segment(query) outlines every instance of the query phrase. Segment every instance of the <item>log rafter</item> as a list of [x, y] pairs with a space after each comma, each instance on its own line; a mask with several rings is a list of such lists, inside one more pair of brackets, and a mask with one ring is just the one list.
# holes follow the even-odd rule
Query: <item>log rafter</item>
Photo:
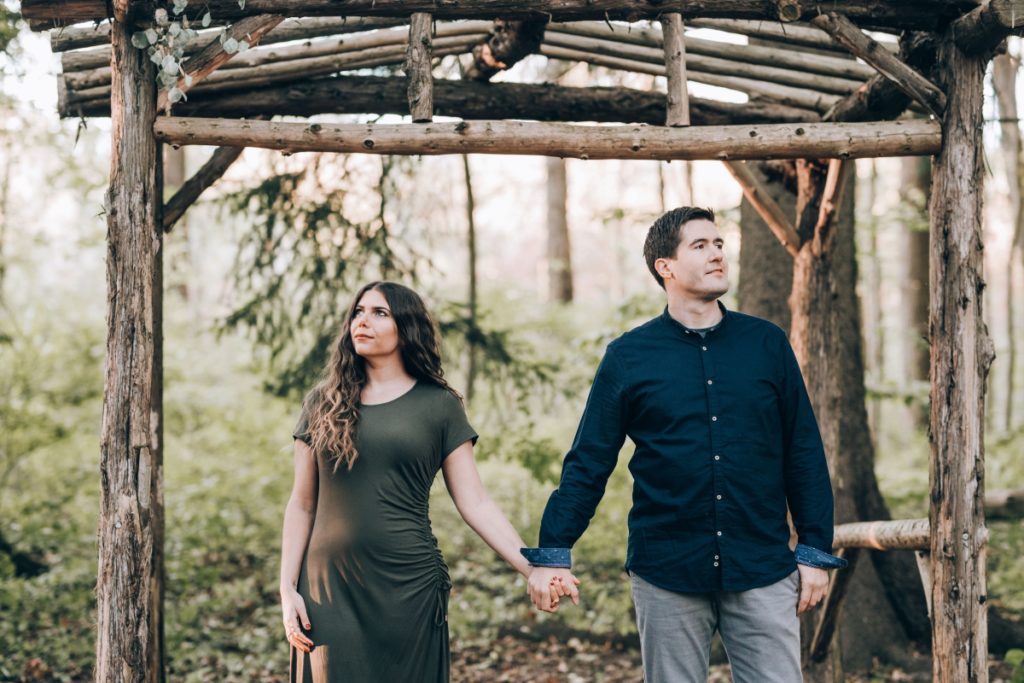
[[245, 149], [242, 147], [220, 147], [213, 152], [207, 162], [190, 178], [184, 183], [165, 205], [163, 215], [162, 227], [165, 233], [170, 232], [174, 225], [195, 202], [203, 192], [214, 184], [240, 156]]
[[874, 67], [879, 73], [892, 81], [896, 86], [923, 105], [933, 116], [940, 117], [946, 106], [946, 95], [934, 84], [889, 52], [881, 48], [879, 43], [865, 34], [845, 16], [832, 12], [814, 18], [811, 23], [828, 32], [836, 42], [845, 47], [854, 55]]
[[[182, 68], [186, 74], [178, 79], [177, 87], [181, 92], [186, 93], [232, 58], [236, 54], [227, 52], [219, 39], [215, 38], [197, 54], [186, 61]], [[267, 14], [244, 18], [230, 28], [228, 36], [236, 41], [245, 41], [252, 45], [257, 45], [266, 34], [283, 21], [284, 16]], [[158, 95], [157, 106], [158, 110], [164, 110], [169, 104], [167, 92], [162, 92]]]

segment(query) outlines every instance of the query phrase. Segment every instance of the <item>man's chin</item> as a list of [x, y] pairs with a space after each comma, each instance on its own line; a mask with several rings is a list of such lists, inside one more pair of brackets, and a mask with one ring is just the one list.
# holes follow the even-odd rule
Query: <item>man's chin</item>
[[716, 300], [726, 294], [729, 290], [729, 284], [727, 282], [720, 286], [710, 287], [705, 291], [706, 300], [711, 301]]

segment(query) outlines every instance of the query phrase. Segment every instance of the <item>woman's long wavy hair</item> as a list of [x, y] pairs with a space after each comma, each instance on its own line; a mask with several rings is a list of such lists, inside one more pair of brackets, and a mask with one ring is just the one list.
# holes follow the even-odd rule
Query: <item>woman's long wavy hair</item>
[[339, 334], [332, 347], [331, 356], [320, 381], [308, 396], [309, 430], [314, 453], [324, 452], [334, 463], [334, 472], [344, 463], [350, 471], [358, 456], [355, 441], [355, 434], [360, 415], [359, 409], [361, 392], [367, 382], [366, 361], [356, 353], [351, 337], [351, 326], [357, 306], [367, 291], [378, 290], [387, 301], [397, 328], [398, 347], [405, 370], [419, 382], [425, 381], [443, 387], [457, 397], [462, 398], [444, 379], [440, 351], [438, 330], [421, 297], [412, 289], [393, 282], [377, 281], [365, 285], [355, 295]]

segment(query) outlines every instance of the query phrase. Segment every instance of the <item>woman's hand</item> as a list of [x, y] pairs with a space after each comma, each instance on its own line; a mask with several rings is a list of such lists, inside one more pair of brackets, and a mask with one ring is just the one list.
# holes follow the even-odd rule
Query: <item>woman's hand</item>
[[579, 604], [579, 595], [578, 586], [580, 582], [568, 569], [559, 568], [533, 567], [528, 574], [528, 593], [535, 606], [542, 611], [553, 612], [557, 611], [560, 596], [569, 596], [574, 604]]
[[304, 600], [294, 588], [281, 588], [281, 598], [283, 617], [283, 622], [288, 642], [301, 652], [308, 653], [312, 651], [314, 643], [299, 628], [309, 631], [311, 626], [306, 610]]

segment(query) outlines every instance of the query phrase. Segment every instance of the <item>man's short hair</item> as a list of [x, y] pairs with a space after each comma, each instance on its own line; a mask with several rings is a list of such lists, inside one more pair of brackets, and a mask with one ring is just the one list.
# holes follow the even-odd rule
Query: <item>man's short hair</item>
[[682, 239], [682, 226], [690, 221], [703, 219], [715, 223], [715, 216], [713, 210], [709, 208], [695, 207], [679, 207], [666, 213], [656, 220], [649, 229], [644, 246], [644, 255], [648, 268], [660, 286], [664, 289], [665, 285], [663, 279], [656, 270], [655, 261], [660, 258], [673, 258]]

